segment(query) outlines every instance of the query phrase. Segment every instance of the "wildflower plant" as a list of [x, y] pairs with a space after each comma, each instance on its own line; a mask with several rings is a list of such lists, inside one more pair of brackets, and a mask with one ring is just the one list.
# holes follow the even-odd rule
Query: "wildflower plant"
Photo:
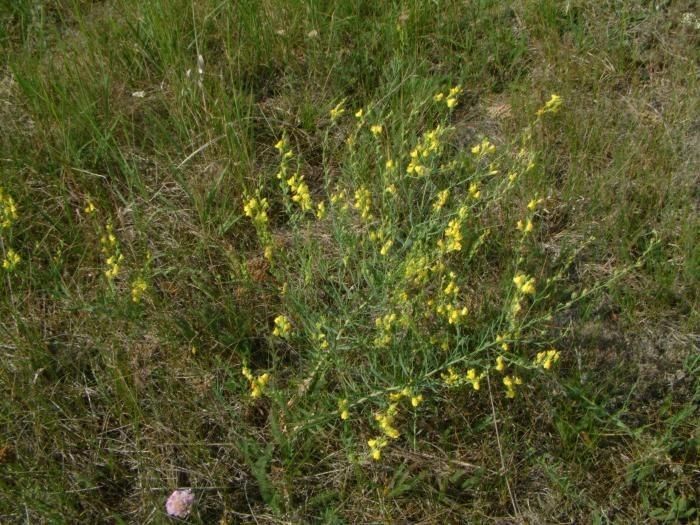
[[[280, 160], [277, 176], [281, 195], [260, 198], [261, 189], [245, 201], [244, 214], [254, 223], [263, 247], [271, 242], [268, 213], [272, 199], [289, 200], [286, 214], [298, 248], [280, 255], [275, 272], [286, 277], [307, 268], [299, 286], [285, 279], [286, 293], [280, 296], [287, 314], [275, 316], [272, 334], [309, 358], [310, 379], [302, 384], [307, 388], [319, 374], [336, 374], [350, 384], [366, 383], [350, 377], [372, 370], [381, 378], [380, 367], [402, 362], [393, 384], [375, 385], [371, 392], [350, 391], [336, 397], [333, 412], [340, 421], [350, 421], [371, 413], [372, 424], [365, 428], [349, 426], [366, 443], [368, 457], [379, 462], [388, 447], [401, 446], [410, 412], [441, 397], [427, 394], [458, 389], [480, 398], [489, 379], [493, 394], [510, 403], [529, 388], [538, 371], [550, 373], [564, 355], [557, 350], [538, 351], [537, 337], [553, 314], [574, 304], [552, 300], [563, 270], [539, 258], [532, 235], [546, 198], [527, 189], [527, 178], [536, 168], [537, 158], [529, 147], [532, 129], [528, 126], [515, 143], [496, 146], [487, 136], [462, 149], [451, 143], [450, 111], [443, 113], [426, 131], [395, 135], [377, 105], [355, 111], [347, 136], [340, 133], [346, 119], [343, 101], [332, 109], [330, 125], [337, 135], [325, 134], [324, 147], [330, 152], [345, 152], [339, 164], [353, 179], [328, 179], [315, 203], [303, 175], [303, 157], [293, 153], [285, 137], [275, 144]], [[490, 233], [498, 229], [513, 237], [518, 250], [493, 266]], [[487, 303], [480, 291], [479, 273], [484, 271], [506, 282], [501, 296]], [[320, 266], [328, 269], [322, 274], [325, 301], [310, 303], [308, 286], [316, 277], [307, 269]], [[451, 110], [455, 107], [462, 89], [456, 87], [435, 95], [427, 103]], [[513, 228], [496, 218], [505, 201], [522, 211]], [[244, 368], [252, 397], [259, 397], [267, 386], [267, 376], [255, 376]], [[323, 247], [308, 235], [307, 224], [315, 220], [328, 236]], [[538, 113], [537, 120], [560, 110], [562, 100], [554, 97]], [[372, 296], [373, 282], [392, 292], [383, 297]], [[357, 351], [357, 366], [346, 370], [340, 365]], [[333, 345], [329, 344], [327, 326], [334, 326], [338, 334]], [[357, 172], [370, 170], [376, 175], [355, 181]], [[293, 330], [288, 315], [300, 321]], [[324, 325], [305, 319], [324, 318]], [[299, 406], [296, 397], [288, 405]], [[318, 259], [319, 249], [328, 253]], [[343, 359], [338, 352], [350, 352]]]

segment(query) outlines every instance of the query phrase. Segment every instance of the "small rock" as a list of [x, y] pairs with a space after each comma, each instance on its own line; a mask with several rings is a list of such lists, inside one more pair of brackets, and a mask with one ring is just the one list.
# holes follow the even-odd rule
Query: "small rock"
[[185, 489], [183, 490], [175, 490], [169, 497], [166, 502], [166, 510], [169, 516], [180, 518], [186, 518], [189, 514], [195, 498], [191, 489]]

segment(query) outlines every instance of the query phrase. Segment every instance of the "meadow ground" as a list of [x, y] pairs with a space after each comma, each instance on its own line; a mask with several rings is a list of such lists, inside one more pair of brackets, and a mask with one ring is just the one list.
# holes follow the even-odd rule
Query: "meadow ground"
[[700, 103], [697, 2], [622, 0], [427, 1], [195, 0], [1, 0], [0, 5], [0, 519], [3, 523], [166, 523], [165, 500], [175, 487], [192, 487], [196, 498], [188, 523], [652, 523], [697, 521], [699, 466]]

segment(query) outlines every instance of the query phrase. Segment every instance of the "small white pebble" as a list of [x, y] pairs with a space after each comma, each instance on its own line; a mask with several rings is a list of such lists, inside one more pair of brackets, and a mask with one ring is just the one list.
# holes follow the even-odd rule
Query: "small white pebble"
[[189, 514], [195, 498], [191, 489], [186, 489], [184, 490], [175, 490], [169, 497], [166, 502], [166, 510], [169, 516], [180, 518], [186, 518]]

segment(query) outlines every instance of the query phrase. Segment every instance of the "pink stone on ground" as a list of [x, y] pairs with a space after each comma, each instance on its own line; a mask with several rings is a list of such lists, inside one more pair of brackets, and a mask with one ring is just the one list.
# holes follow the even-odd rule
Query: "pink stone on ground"
[[194, 501], [194, 495], [191, 489], [187, 489], [183, 490], [175, 490], [169, 497], [166, 502], [166, 510], [169, 516], [180, 518], [186, 518], [189, 514]]

